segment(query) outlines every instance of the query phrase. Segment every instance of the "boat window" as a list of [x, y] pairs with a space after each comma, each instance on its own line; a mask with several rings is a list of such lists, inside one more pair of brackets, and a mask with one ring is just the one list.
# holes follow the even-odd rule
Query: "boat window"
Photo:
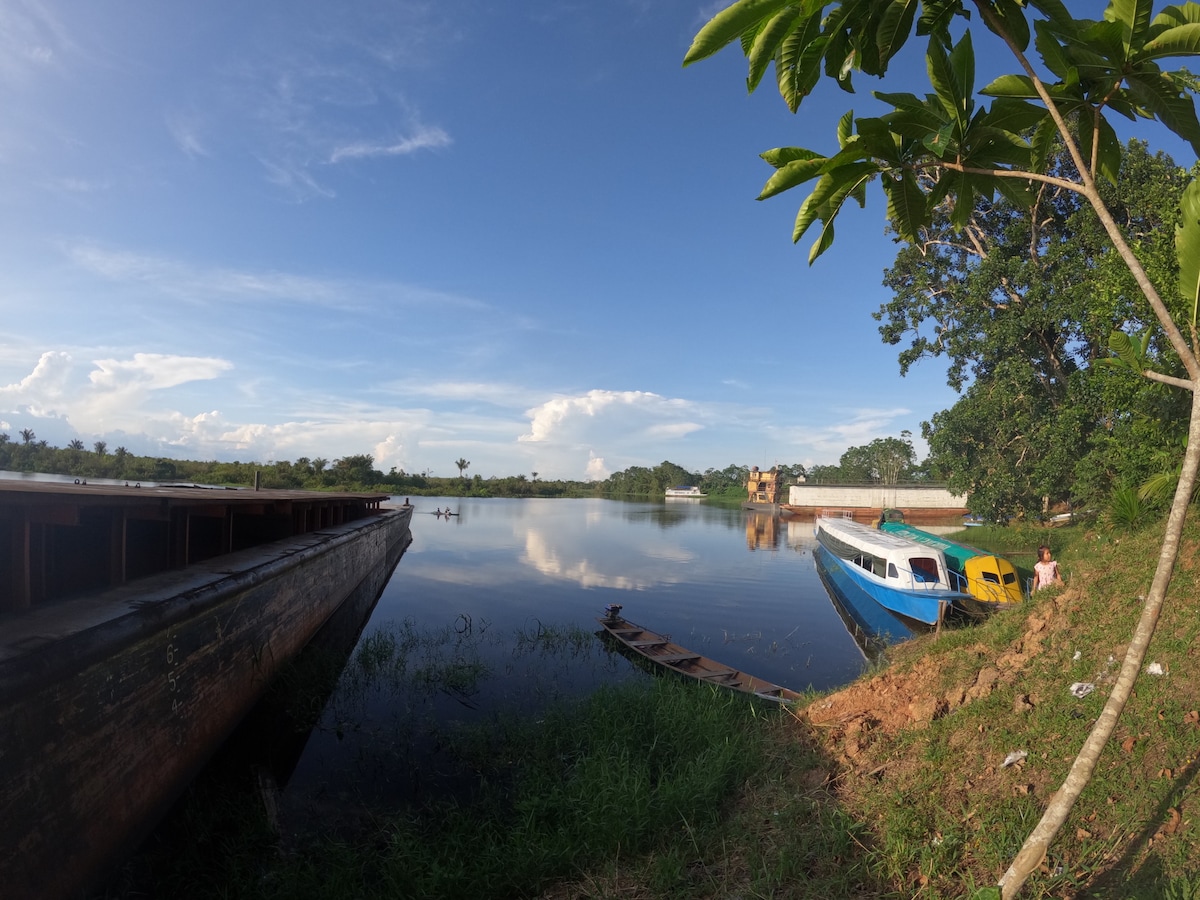
[[981, 573], [983, 581], [993, 584], [1000, 584], [999, 576], [995, 573], [991, 572], [983, 572]]
[[897, 568], [895, 563], [888, 563], [887, 578], [898, 578], [899, 576]]
[[1016, 576], [1015, 572], [1006, 572], [1003, 576], [1003, 583], [1007, 585], [1016, 582]]
[[919, 557], [917, 558], [910, 558], [909, 564], [913, 574], [914, 580], [920, 583], [937, 583], [939, 580], [938, 567], [935, 559], [926, 557]]

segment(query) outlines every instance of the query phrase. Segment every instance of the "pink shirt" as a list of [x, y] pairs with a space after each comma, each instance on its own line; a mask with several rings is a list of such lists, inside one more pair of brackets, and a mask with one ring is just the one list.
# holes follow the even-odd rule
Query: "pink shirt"
[[1055, 584], [1058, 577], [1058, 566], [1057, 562], [1053, 560], [1049, 562], [1037, 562], [1034, 566], [1034, 588], [1035, 590]]

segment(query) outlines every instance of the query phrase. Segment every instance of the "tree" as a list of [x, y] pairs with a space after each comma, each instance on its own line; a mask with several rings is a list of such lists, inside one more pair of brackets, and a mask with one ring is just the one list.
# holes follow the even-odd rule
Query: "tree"
[[877, 438], [867, 445], [859, 447], [850, 447], [844, 452], [839, 461], [841, 481], [853, 483], [879, 483], [894, 486], [916, 465], [916, 455], [910, 439], [912, 433], [904, 431], [901, 438]]
[[107, 450], [107, 446], [106, 442], [102, 440], [97, 440], [93, 445], [94, 452], [97, 457], [103, 458], [106, 454]]
[[19, 432], [22, 438], [23, 444], [28, 445], [36, 438], [35, 432], [31, 429], [23, 429]]
[[460, 477], [462, 477], [465, 471], [470, 466], [470, 462], [464, 458], [460, 458], [454, 462], [460, 473]]
[[[930, 36], [925, 61], [932, 94], [875, 93], [892, 110], [879, 117], [855, 120], [849, 112], [837, 127], [838, 150], [830, 156], [798, 147], [777, 148], [762, 155], [776, 170], [759, 196], [765, 198], [814, 180], [815, 186], [800, 208], [792, 235], [795, 241], [820, 222], [810, 263], [832, 245], [834, 221], [850, 197], [865, 206], [868, 184], [877, 178], [888, 203], [888, 214], [902, 239], [914, 244], [940, 208], [955, 229], [965, 229], [978, 202], [1002, 195], [1021, 208], [1033, 208], [1038, 191], [1054, 188], [1074, 192], [1086, 202], [1141, 293], [1143, 313], [1131, 327], [1152, 319], [1163, 339], [1163, 353], [1141, 352], [1128, 335], [1114, 334], [1109, 341], [1119, 360], [1148, 378], [1191, 391], [1188, 443], [1154, 578], [1113, 690], [1059, 791], [998, 884], [1003, 897], [1015, 896], [1042, 859], [1090, 777], [1128, 699], [1155, 629], [1178, 554], [1182, 530], [1200, 460], [1200, 361], [1110, 210], [1098, 182], [1116, 180], [1124, 152], [1105, 113], [1158, 120], [1200, 152], [1200, 126], [1191, 94], [1198, 84], [1187, 70], [1163, 71], [1160, 61], [1200, 54], [1200, 3], [1169, 6], [1153, 18], [1150, 0], [1112, 0], [1101, 22], [1075, 17], [1057, 0], [899, 0], [889, 3], [740, 0], [721, 12], [697, 34], [685, 58], [685, 66], [738, 41], [749, 61], [748, 88], [755, 89], [772, 63], [781, 95], [794, 113], [825, 72], [850, 91], [854, 69], [882, 77], [913, 29]], [[1181, 270], [1174, 305], [1188, 320], [1194, 336], [1200, 296], [1200, 183], [1194, 182], [1183, 192], [1181, 225], [1175, 232]], [[971, 10], [1014, 57], [1020, 73], [1001, 76], [976, 92], [973, 36], [969, 27], [956, 42], [950, 26]], [[1057, 134], [1075, 170], [1072, 176], [1048, 171], [1049, 145]], [[1186, 378], [1158, 370], [1170, 353], [1180, 360]], [[1040, 71], [1028, 51], [1033, 32]], [[992, 99], [989, 107], [977, 101], [976, 93]]]
[[[1150, 458], [1143, 429], [1126, 427], [1132, 417], [1186, 421], [1177, 390], [1135, 379], [1095, 362], [1107, 356], [1111, 323], [1136, 317], [1137, 287], [1089, 208], [1073, 193], [1058, 188], [1040, 193], [1032, 210], [1022, 210], [1005, 198], [979, 202], [963, 232], [955, 232], [945, 214], [936, 214], [917, 244], [902, 246], [884, 281], [894, 295], [875, 315], [885, 342], [907, 345], [899, 355], [902, 375], [917, 359], [942, 357], [949, 361], [948, 380], [964, 399], [922, 426], [937, 464], [949, 472], [951, 489], [971, 496], [972, 511], [999, 520], [1087, 493], [1091, 504], [1118, 485], [1141, 482]], [[1136, 140], [1127, 145], [1117, 185], [1100, 185], [1126, 236], [1137, 243], [1157, 284], [1178, 276], [1173, 237], [1185, 175], [1166, 154], [1152, 155]], [[1051, 162], [1058, 172], [1070, 171], [1070, 161], [1060, 153]]]

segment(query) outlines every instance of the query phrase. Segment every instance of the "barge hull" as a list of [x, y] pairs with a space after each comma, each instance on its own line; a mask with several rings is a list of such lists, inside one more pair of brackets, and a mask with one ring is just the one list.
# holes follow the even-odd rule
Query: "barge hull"
[[411, 538], [409, 507], [212, 559], [182, 570], [142, 579], [93, 596], [52, 604], [0, 622], [0, 838], [8, 851], [0, 861], [0, 882], [10, 898], [66, 898], [88, 889], [142, 840], [258, 699], [280, 667], [302, 649], [343, 602], [365, 593], [379, 594]]

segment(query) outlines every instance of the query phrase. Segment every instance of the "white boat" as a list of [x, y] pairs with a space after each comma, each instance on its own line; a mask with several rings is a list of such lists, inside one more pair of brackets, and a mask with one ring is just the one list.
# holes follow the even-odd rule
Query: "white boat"
[[891, 612], [917, 622], [931, 625], [939, 623], [950, 606], [972, 600], [970, 596], [954, 588], [944, 554], [940, 549], [920, 544], [901, 536], [884, 532], [847, 518], [819, 517], [814, 524], [825, 568], [833, 567], [838, 574], [839, 587], [851, 603], [874, 602]]
[[665, 494], [667, 498], [695, 498], [699, 499], [704, 498], [708, 495], [701, 492], [698, 486], [677, 486], [666, 489]]

